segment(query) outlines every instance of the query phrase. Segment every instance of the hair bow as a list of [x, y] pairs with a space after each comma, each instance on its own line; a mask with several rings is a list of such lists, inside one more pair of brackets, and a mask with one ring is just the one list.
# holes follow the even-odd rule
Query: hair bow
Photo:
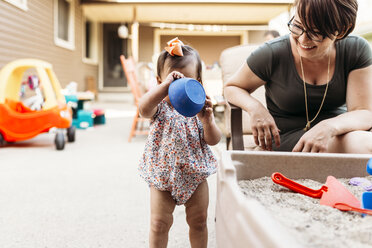
[[164, 48], [171, 56], [177, 55], [178, 56], [183, 56], [182, 47], [184, 45], [182, 41], [178, 39], [178, 37], [175, 38], [167, 42], [167, 44], [168, 46]]

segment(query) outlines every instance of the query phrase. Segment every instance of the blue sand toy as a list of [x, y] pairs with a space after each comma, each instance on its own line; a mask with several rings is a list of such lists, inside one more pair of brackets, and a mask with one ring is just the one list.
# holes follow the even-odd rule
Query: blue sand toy
[[370, 161], [367, 162], [367, 165], [366, 169], [369, 174], [372, 175], [372, 158], [368, 160]]
[[194, 116], [201, 111], [205, 104], [206, 96], [204, 89], [201, 83], [194, 79], [190, 78], [183, 78], [175, 80], [169, 87], [168, 92], [170, 101], [172, 105], [180, 114], [185, 116], [190, 117]]
[[365, 210], [366, 209], [372, 210], [372, 192], [363, 192], [362, 197], [362, 206]]
[[[372, 192], [363, 192], [362, 197], [362, 206], [364, 209], [368, 209], [372, 210]], [[366, 169], [369, 174], [372, 175], [372, 157], [367, 163]]]

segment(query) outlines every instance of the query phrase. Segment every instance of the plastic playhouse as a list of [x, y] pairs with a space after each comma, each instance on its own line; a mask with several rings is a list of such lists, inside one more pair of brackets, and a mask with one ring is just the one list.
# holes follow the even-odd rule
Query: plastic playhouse
[[[61, 93], [61, 88], [58, 80], [52, 68], [51, 64], [40, 60], [32, 59], [20, 59], [9, 63], [2, 68], [0, 72], [0, 146], [4, 146], [8, 142], [15, 142], [30, 139], [53, 128], [57, 128], [55, 139], [55, 143], [57, 150], [63, 150], [65, 145], [65, 129], [67, 136], [67, 140], [71, 142], [75, 141], [75, 128], [72, 124], [72, 112], [70, 107], [66, 103], [65, 98]], [[38, 89], [37, 99], [41, 99], [39, 108], [35, 107], [27, 106], [26, 102], [21, 102], [22, 81], [30, 70], [36, 72], [36, 76], [28, 77], [28, 81], [33, 80], [30, 84]]]

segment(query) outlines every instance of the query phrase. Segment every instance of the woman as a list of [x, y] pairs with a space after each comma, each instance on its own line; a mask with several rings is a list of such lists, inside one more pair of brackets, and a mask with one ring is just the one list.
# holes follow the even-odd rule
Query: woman
[[[240, 107], [251, 115], [252, 132], [257, 145], [266, 150], [272, 150], [306, 152], [372, 153], [372, 132], [368, 131], [372, 128], [372, 55], [370, 46], [365, 40], [359, 37], [348, 35], [354, 30], [358, 5], [356, 0], [295, 0], [296, 13], [288, 23], [290, 34], [266, 43], [251, 54], [247, 60], [226, 84], [224, 92], [228, 101]], [[249, 94], [262, 85], [265, 85], [266, 93], [267, 109]]]

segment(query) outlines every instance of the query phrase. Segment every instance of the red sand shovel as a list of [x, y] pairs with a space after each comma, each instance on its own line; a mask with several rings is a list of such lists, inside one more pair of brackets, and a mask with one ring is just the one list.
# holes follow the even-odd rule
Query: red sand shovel
[[272, 174], [272, 178], [273, 182], [288, 188], [296, 192], [315, 198], [320, 198], [320, 204], [330, 206], [338, 209], [344, 211], [356, 211], [368, 214], [372, 214], [372, 211], [360, 208], [361, 204], [359, 200], [339, 182], [336, 178], [332, 176], [328, 176], [327, 179], [326, 184], [321, 187], [320, 189], [316, 190], [309, 188], [294, 181], [277, 172]]

